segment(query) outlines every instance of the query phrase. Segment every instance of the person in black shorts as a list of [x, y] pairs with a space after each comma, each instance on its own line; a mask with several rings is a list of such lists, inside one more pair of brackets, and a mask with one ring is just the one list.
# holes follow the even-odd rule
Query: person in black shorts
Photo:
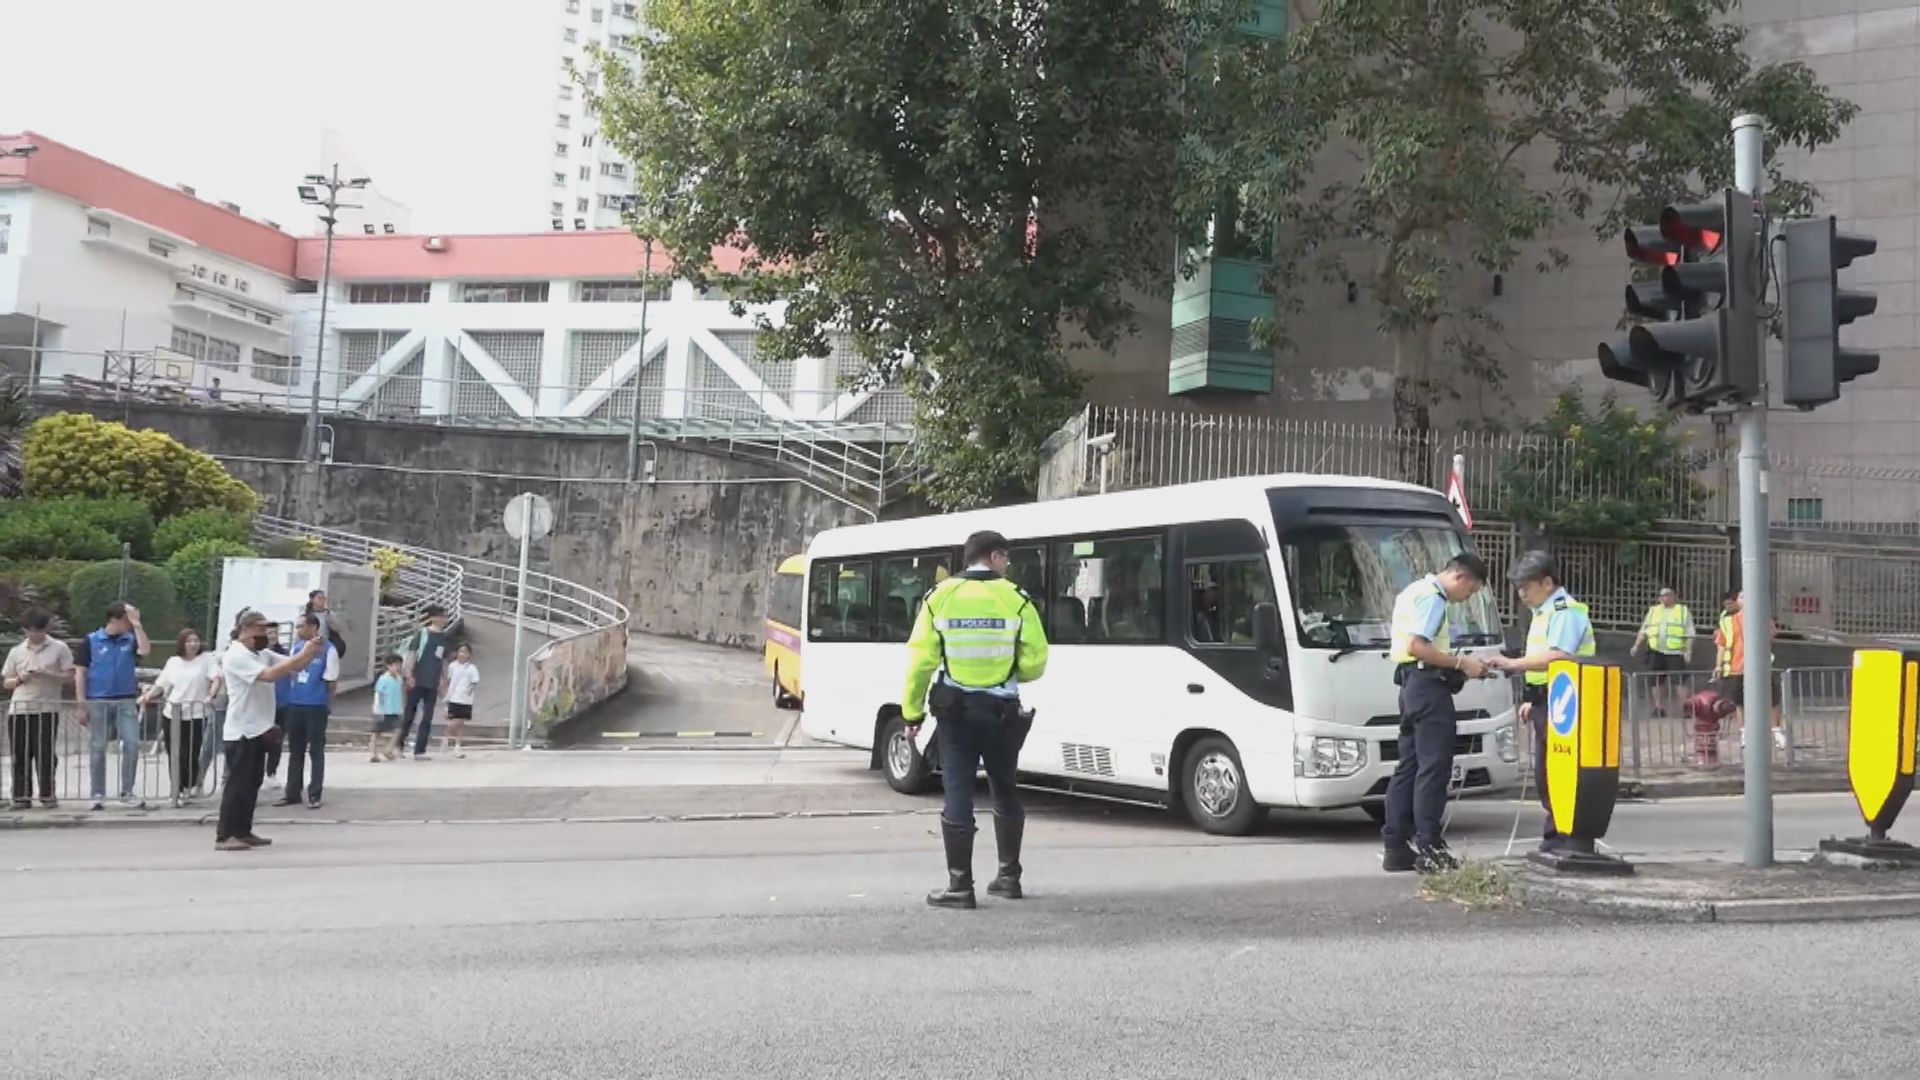
[[447, 749], [457, 757], [464, 757], [461, 745], [465, 724], [472, 719], [475, 693], [480, 681], [480, 675], [474, 663], [471, 645], [462, 642], [458, 647], [443, 677], [448, 725]]

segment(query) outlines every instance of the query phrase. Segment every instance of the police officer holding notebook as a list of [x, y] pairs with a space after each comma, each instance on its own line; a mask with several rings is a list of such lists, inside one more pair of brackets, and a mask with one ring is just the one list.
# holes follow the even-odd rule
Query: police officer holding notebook
[[1397, 763], [1386, 794], [1386, 819], [1382, 832], [1385, 849], [1383, 866], [1390, 872], [1419, 871], [1430, 874], [1459, 868], [1459, 860], [1448, 850], [1441, 829], [1451, 777], [1457, 721], [1453, 698], [1469, 678], [1484, 678], [1488, 668], [1476, 658], [1451, 653], [1447, 605], [1468, 600], [1485, 584], [1487, 572], [1483, 561], [1469, 552], [1452, 557], [1439, 572], [1416, 580], [1399, 594], [1394, 604], [1390, 634], [1401, 717]]
[[1021, 709], [1018, 686], [1042, 677], [1049, 652], [1039, 610], [1028, 595], [1005, 577], [1010, 555], [1008, 542], [999, 533], [984, 531], [969, 536], [962, 552], [967, 570], [934, 586], [920, 607], [909, 642], [910, 662], [900, 708], [910, 738], [915, 738], [929, 708], [937, 720], [945, 800], [941, 820], [948, 875], [947, 888], [929, 893], [928, 903], [934, 907], [971, 909], [977, 906], [971, 869], [975, 832], [974, 775], [984, 767], [993, 800], [999, 871], [987, 891], [1010, 900], [1022, 897], [1020, 856], [1025, 815], [1015, 787], [1018, 755], [1032, 724], [1032, 712]]

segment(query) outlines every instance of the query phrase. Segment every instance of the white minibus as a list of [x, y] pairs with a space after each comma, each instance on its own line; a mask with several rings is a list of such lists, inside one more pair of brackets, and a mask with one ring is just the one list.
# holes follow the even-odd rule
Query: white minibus
[[[1076, 793], [1167, 805], [1212, 833], [1247, 834], [1275, 807], [1361, 808], [1378, 820], [1398, 749], [1397, 695], [1389, 653], [1389, 619], [1397, 592], [1471, 546], [1453, 506], [1429, 488], [1366, 478], [1294, 474], [1230, 479], [827, 530], [807, 550], [804, 730], [812, 739], [872, 750], [872, 763], [898, 791], [918, 792], [936, 784], [935, 722], [928, 720], [917, 743], [904, 732], [899, 707], [911, 627], [925, 593], [958, 567], [960, 547], [969, 533], [991, 528], [1012, 543], [1010, 576], [1031, 595], [1052, 647], [1046, 676], [1020, 690], [1037, 717], [1020, 759], [1021, 782]], [[1514, 707], [1509, 683], [1492, 679], [1472, 683], [1459, 695], [1454, 784], [1463, 793], [1484, 794], [1514, 788], [1518, 774]], [[1449, 613], [1453, 647], [1486, 659], [1502, 650], [1502, 631], [1492, 596], [1485, 591]]]

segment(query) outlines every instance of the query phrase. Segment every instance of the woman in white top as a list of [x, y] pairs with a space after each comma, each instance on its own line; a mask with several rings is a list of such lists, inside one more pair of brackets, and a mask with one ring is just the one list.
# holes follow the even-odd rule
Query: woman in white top
[[466, 722], [472, 718], [474, 698], [480, 677], [477, 668], [473, 663], [471, 646], [463, 643], [457, 649], [452, 663], [448, 665], [444, 679], [444, 689], [449, 730], [445, 745], [458, 757], [465, 757], [460, 745]]
[[[183, 806], [190, 791], [198, 786], [203, 758], [202, 749], [207, 739], [219, 737], [209, 732], [216, 692], [221, 680], [219, 657], [204, 651], [199, 635], [191, 628], [182, 630], [177, 638], [175, 655], [167, 660], [157, 681], [139, 697], [142, 707], [156, 699], [164, 700], [162, 738], [166, 744], [177, 784], [172, 804]], [[172, 732], [180, 731], [180, 746], [174, 746]]]

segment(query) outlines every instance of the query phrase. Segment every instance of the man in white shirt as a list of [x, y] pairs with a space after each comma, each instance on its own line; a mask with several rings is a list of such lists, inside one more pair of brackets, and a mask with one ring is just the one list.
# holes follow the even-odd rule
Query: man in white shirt
[[324, 654], [326, 640], [317, 634], [305, 640], [304, 647], [294, 655], [274, 662], [267, 650], [273, 636], [273, 626], [262, 613], [249, 609], [241, 614], [233, 639], [222, 659], [222, 670], [229, 701], [223, 732], [229, 767], [216, 834], [216, 851], [239, 851], [268, 845], [272, 842], [253, 833], [253, 819], [264, 774], [265, 736], [273, 728], [276, 702], [273, 684], [305, 669]]

